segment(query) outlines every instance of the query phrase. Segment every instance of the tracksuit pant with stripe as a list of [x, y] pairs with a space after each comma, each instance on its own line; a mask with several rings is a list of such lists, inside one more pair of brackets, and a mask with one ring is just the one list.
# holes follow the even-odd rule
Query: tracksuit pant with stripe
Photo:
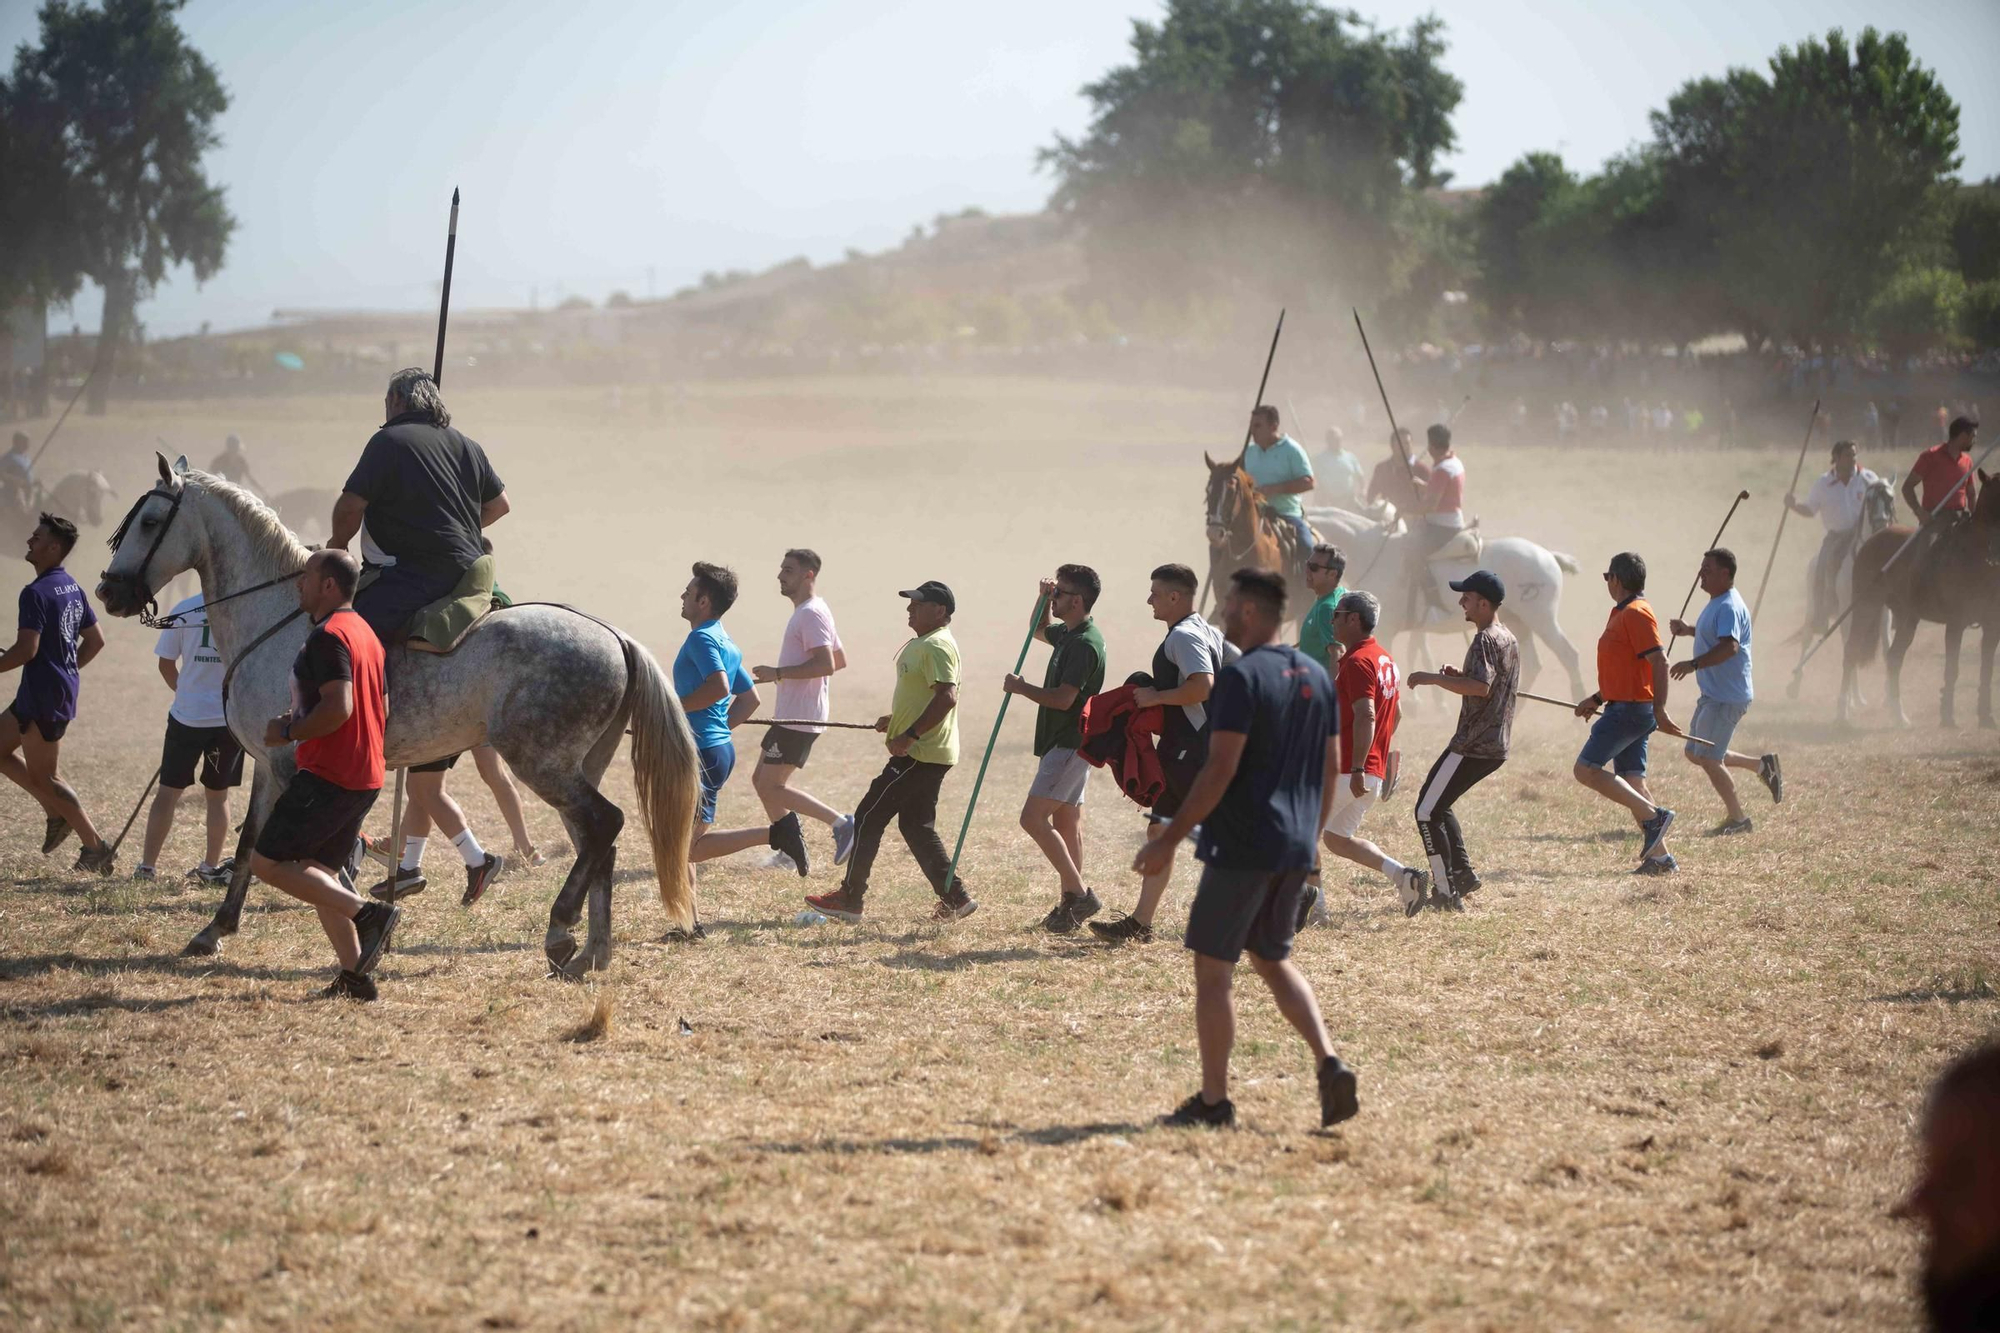
[[934, 825], [941, 784], [953, 766], [920, 761], [907, 756], [891, 758], [855, 808], [856, 838], [842, 887], [852, 900], [860, 901], [867, 889], [867, 881], [889, 823], [894, 820], [917, 863], [939, 897], [944, 897], [952, 862]]
[[1435, 761], [1415, 799], [1415, 821], [1426, 853], [1434, 884], [1460, 896], [1466, 892], [1475, 878], [1458, 820], [1451, 809], [1457, 799], [1504, 764], [1504, 758], [1474, 758], [1448, 750]]

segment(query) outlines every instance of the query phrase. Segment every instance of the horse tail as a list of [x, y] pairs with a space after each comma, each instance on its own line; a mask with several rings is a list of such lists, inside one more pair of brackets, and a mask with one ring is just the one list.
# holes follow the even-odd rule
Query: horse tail
[[693, 924], [693, 888], [688, 856], [699, 783], [699, 760], [690, 728], [666, 674], [646, 647], [627, 637], [624, 646], [633, 670], [630, 691], [632, 738], [631, 754], [638, 802], [653, 853], [662, 905], [671, 921], [690, 929]]
[[1567, 553], [1551, 550], [1550, 555], [1560, 569], [1565, 573], [1573, 575], [1581, 572], [1581, 565], [1574, 556]]

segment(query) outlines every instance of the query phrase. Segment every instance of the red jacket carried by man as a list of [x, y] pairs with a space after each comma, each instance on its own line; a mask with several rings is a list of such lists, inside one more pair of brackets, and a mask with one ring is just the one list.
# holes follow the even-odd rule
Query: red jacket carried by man
[[1126, 796], [1148, 810], [1159, 801], [1167, 783], [1155, 746], [1165, 718], [1162, 706], [1139, 707], [1134, 698], [1137, 686], [1128, 684], [1087, 699], [1082, 716], [1083, 744], [1079, 751], [1092, 766], [1110, 768]]

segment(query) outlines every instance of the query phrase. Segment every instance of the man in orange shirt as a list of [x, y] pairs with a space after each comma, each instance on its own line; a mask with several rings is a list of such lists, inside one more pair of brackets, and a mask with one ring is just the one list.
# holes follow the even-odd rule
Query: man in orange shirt
[[1656, 616], [1642, 596], [1646, 580], [1645, 563], [1635, 552], [1622, 552], [1612, 558], [1603, 577], [1614, 606], [1597, 646], [1599, 690], [1576, 706], [1577, 716], [1589, 718], [1601, 711], [1573, 768], [1579, 782], [1629, 810], [1642, 831], [1643, 843], [1638, 874], [1669, 874], [1678, 867], [1664, 843], [1676, 813], [1652, 800], [1645, 779], [1648, 737], [1655, 729], [1676, 736], [1683, 734], [1666, 711], [1670, 674]]

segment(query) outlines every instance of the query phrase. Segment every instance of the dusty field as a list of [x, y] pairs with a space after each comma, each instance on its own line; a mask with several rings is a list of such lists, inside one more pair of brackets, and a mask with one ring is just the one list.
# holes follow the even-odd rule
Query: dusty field
[[[1580, 725], [1525, 703], [1516, 756], [1460, 808], [1488, 886], [1465, 916], [1403, 919], [1378, 876], [1331, 874], [1334, 925], [1303, 937], [1299, 954], [1362, 1086], [1362, 1118], [1321, 1135], [1304, 1052], [1247, 975], [1239, 997], [1238, 1132], [1188, 1135], [1149, 1126], [1197, 1083], [1189, 965], [1175, 942], [1116, 952], [1035, 932], [1054, 885], [1014, 818], [1031, 769], [1029, 717], [1010, 713], [964, 859], [982, 911], [947, 931], [923, 922], [930, 894], [892, 837], [864, 928], [793, 925], [801, 884], [740, 859], [704, 877], [705, 945], [664, 946], [641, 839], [626, 839], [614, 968], [586, 990], [542, 981], [541, 924], [566, 860], [511, 876], [472, 914], [438, 891], [414, 901], [371, 1008], [314, 1001], [329, 953], [309, 914], [262, 888], [220, 961], [176, 957], [213, 905], [206, 890], [83, 879], [36, 855], [37, 811], [10, 787], [0, 803], [0, 1322], [12, 1327], [1322, 1327], [1912, 1327], [1915, 1237], [1888, 1213], [1911, 1176], [1910, 1121], [1927, 1078], [2000, 1019], [2000, 899], [1991, 870], [2000, 751], [1991, 733], [1937, 729], [1938, 631], [1924, 631], [1907, 680], [1914, 730], [1828, 726], [1829, 659], [1796, 703], [1783, 698], [1789, 624], [1811, 539], [1795, 529], [1760, 639], [1760, 699], [1737, 747], [1781, 750], [1791, 789], [1780, 812], [1752, 785], [1753, 837], [1702, 840], [1720, 810], [1697, 770], [1657, 748], [1658, 790], [1683, 813], [1676, 879], [1630, 880], [1637, 844], [1624, 817], [1568, 778]], [[468, 386], [452, 405], [508, 478], [516, 511], [495, 533], [512, 594], [582, 603], [671, 655], [681, 636], [674, 597], [696, 557], [733, 563], [747, 588], [728, 625], [753, 661], [771, 657], [786, 610], [771, 577], [786, 544], [816, 546], [853, 666], [835, 683], [836, 715], [867, 719], [885, 706], [901, 621], [893, 589], [941, 576], [959, 591], [969, 757], [945, 789], [953, 832], [1041, 573], [1068, 558], [1098, 567], [1114, 675], [1142, 666], [1158, 637], [1143, 605], [1148, 567], [1199, 555], [1199, 444], [1232, 445], [1240, 405], [1211, 395], [1020, 383], [804, 382], [688, 390], [654, 418], [640, 394], [559, 398]], [[1672, 610], [1737, 486], [1754, 493], [1730, 538], [1759, 571], [1792, 456], [1483, 454], [1467, 429], [1474, 499], [1490, 533], [1523, 533], [1580, 556], [1564, 619], [1587, 654], [1604, 610], [1596, 570], [1625, 544], [1655, 562], [1656, 603]], [[138, 410], [68, 427], [51, 469], [102, 465], [129, 498], [148, 477], [156, 434], [203, 464], [235, 429], [270, 486], [338, 485], [379, 404], [321, 401]], [[114, 834], [152, 768], [167, 700], [138, 625], [114, 623], [65, 754], [70, 775]], [[1099, 780], [1086, 826], [1089, 877], [1113, 906], [1129, 906], [1138, 818]], [[828, 736], [806, 785], [846, 806], [880, 763], [875, 741]], [[1407, 717], [1400, 746], [1420, 773], [1449, 731], [1438, 707]], [[468, 765], [452, 783], [489, 847], [507, 837]], [[1407, 793], [1366, 827], [1399, 855], [1415, 854]], [[752, 732], [721, 822], [762, 822], [748, 783]], [[188, 810], [162, 865], [176, 875], [199, 851]], [[1164, 921], [1177, 930], [1195, 874], [1185, 858]], [[100, 567], [99, 532], [70, 562], [80, 576]], [[607, 1034], [576, 1039], [597, 1003], [611, 1008]], [[561, 836], [548, 810], [530, 806], [539, 837]]]

